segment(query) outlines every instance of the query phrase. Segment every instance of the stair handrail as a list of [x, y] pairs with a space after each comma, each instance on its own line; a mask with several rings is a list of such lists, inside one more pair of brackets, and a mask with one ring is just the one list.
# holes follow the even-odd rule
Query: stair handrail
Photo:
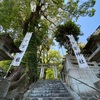
[[[100, 90], [96, 88], [91, 86], [84, 82], [77, 79], [76, 78], [69, 75], [67, 76], [69, 77], [76, 80], [77, 81], [78, 81], [87, 86], [99, 92], [100, 92]], [[61, 72], [66, 75], [68, 73], [65, 72]]]

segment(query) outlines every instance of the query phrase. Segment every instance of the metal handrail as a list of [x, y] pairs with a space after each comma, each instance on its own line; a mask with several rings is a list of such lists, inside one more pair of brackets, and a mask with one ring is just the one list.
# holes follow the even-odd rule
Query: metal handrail
[[[86, 83], [79, 80], [69, 75], [67, 76], [70, 77], [76, 80], [89, 87], [99, 92], [100, 92], [100, 90], [91, 86]], [[62, 72], [63, 73], [66, 75], [68, 73]]]

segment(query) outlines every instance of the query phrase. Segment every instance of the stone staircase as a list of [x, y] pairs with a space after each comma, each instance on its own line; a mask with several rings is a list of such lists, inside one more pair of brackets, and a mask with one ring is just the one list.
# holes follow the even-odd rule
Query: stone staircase
[[96, 92], [92, 92], [94, 93], [85, 93], [81, 94], [81, 99], [84, 100], [100, 100], [100, 94]]
[[74, 100], [74, 99], [69, 92], [65, 87], [63, 83], [59, 80], [39, 80], [39, 81], [32, 85], [31, 84], [30, 90], [27, 91], [24, 95], [23, 100]]

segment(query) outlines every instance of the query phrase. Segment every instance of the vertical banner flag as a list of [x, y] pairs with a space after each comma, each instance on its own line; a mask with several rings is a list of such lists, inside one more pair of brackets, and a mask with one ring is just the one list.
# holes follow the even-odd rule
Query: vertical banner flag
[[40, 78], [43, 78], [44, 76], [44, 67], [41, 67]]
[[56, 78], [58, 78], [57, 72], [57, 68], [55, 67], [53, 67], [54, 73], [54, 78], [58, 79]]
[[74, 38], [73, 35], [67, 35], [69, 39], [72, 46], [72, 48], [75, 54], [77, 60], [80, 68], [84, 68], [89, 66], [88, 65], [85, 59], [78, 46], [77, 43]]
[[15, 66], [19, 66], [22, 59], [27, 48], [31, 37], [32, 36], [32, 32], [28, 32], [28, 34], [27, 32], [19, 48], [22, 52], [18, 53], [16, 53], [16, 54], [13, 61], [12, 61], [11, 65]]

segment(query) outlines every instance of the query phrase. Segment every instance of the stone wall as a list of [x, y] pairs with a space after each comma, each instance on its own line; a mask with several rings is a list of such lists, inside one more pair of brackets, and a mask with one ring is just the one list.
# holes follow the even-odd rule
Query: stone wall
[[97, 89], [100, 89], [100, 80], [94, 83], [94, 84]]
[[7, 93], [10, 85], [10, 81], [6, 80], [7, 79], [0, 78], [0, 100], [1, 100], [5, 98], [6, 98]]

